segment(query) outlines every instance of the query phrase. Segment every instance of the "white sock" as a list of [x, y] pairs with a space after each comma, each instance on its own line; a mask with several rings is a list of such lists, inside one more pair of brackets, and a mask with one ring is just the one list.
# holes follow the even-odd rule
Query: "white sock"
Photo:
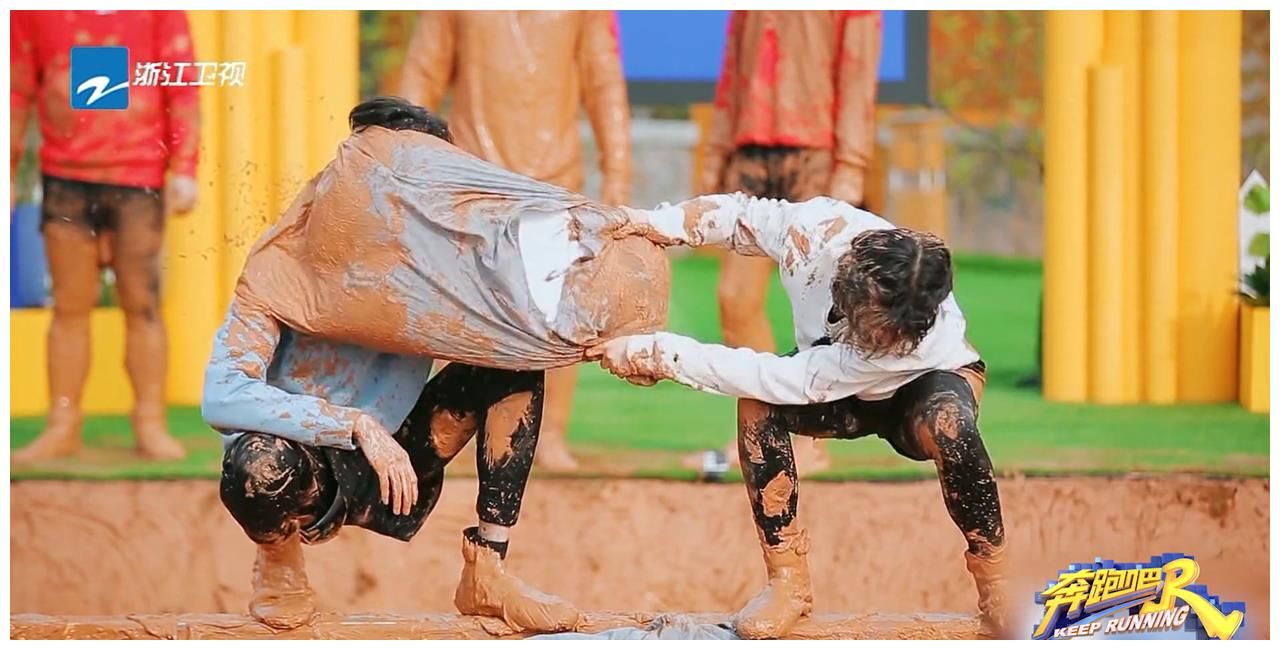
[[509, 541], [510, 533], [510, 527], [483, 522], [479, 522], [478, 527], [479, 536], [488, 541], [498, 543], [504, 543]]

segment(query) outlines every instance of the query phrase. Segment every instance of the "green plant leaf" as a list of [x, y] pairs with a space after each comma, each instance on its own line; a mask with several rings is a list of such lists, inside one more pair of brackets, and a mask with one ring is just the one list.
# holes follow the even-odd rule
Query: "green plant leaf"
[[1264, 306], [1269, 306], [1269, 255], [1267, 255], [1263, 262], [1243, 277], [1245, 288], [1243, 293], [1245, 298], [1252, 304]]
[[1260, 215], [1269, 214], [1269, 190], [1266, 186], [1258, 185], [1250, 189], [1245, 198], [1244, 202], [1246, 209], [1256, 215]]
[[1249, 255], [1257, 257], [1269, 256], [1269, 233], [1257, 233], [1249, 242], [1247, 249]]

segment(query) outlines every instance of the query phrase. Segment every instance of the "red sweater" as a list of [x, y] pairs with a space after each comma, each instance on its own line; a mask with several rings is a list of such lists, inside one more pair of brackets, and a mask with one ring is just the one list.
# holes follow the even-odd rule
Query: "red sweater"
[[42, 137], [41, 170], [50, 175], [91, 182], [140, 187], [163, 187], [166, 171], [193, 176], [197, 165], [198, 123], [198, 86], [129, 86], [129, 107], [124, 111], [70, 109], [69, 52], [73, 45], [119, 45], [129, 47], [130, 83], [138, 62], [191, 62], [195, 61], [186, 17], [183, 11], [12, 11], [11, 20], [11, 169], [15, 169], [22, 153], [27, 122], [33, 105], [37, 106]]

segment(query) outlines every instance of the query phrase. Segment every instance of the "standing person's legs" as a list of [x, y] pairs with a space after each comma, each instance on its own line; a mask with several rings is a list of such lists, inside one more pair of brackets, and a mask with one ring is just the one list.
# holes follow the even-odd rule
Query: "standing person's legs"
[[167, 338], [160, 307], [161, 272], [160, 259], [164, 235], [164, 209], [159, 190], [104, 185], [98, 200], [110, 229], [105, 235], [110, 242], [111, 264], [115, 272], [118, 299], [125, 317], [126, 333], [126, 367], [135, 397], [131, 420], [138, 452], [144, 456], [160, 459], [182, 458], [186, 453], [180, 443], [169, 434], [166, 419], [165, 387], [167, 367]]
[[[801, 202], [825, 194], [832, 170], [831, 150], [809, 148], [748, 146], [737, 150], [729, 162], [725, 177], [725, 192], [741, 191], [751, 196]], [[717, 295], [725, 344], [734, 347], [747, 347], [758, 351], [771, 352], [775, 350], [774, 336], [765, 309], [769, 283], [777, 266], [771, 259], [726, 253], [723, 259]], [[794, 455], [801, 476], [828, 469], [830, 464], [824, 441], [819, 440], [795, 440]], [[731, 465], [738, 463], [736, 444], [731, 442], [724, 453]]]
[[[722, 259], [720, 276], [717, 287], [717, 297], [724, 343], [732, 347], [748, 347], [757, 351], [770, 352], [775, 348], [773, 333], [765, 313], [765, 303], [769, 280], [776, 267], [772, 260], [762, 257], [749, 257], [727, 252]], [[779, 199], [774, 158], [771, 148], [748, 146], [740, 148], [733, 153], [727, 165], [723, 192], [743, 192], [751, 196]]]
[[88, 374], [91, 355], [90, 316], [99, 296], [100, 265], [96, 223], [93, 213], [93, 188], [88, 184], [45, 176], [43, 182], [41, 225], [52, 284], [52, 317], [48, 331], [46, 347], [50, 407], [46, 427], [35, 441], [15, 453], [13, 459], [19, 463], [76, 454], [81, 446], [81, 401]]
[[566, 472], [578, 469], [579, 465], [569, 449], [567, 441], [567, 431], [572, 408], [572, 399], [578, 376], [578, 366], [567, 366], [546, 371], [545, 376], [546, 385], [542, 421], [542, 429], [539, 448], [536, 457], [537, 464], [542, 469], [559, 472]]

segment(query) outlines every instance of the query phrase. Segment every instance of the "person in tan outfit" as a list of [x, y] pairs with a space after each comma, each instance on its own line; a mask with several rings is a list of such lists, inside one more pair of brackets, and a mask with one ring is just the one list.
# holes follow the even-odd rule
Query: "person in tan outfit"
[[[432, 110], [439, 110], [447, 91], [452, 90], [449, 125], [458, 147], [515, 172], [580, 192], [585, 182], [577, 124], [579, 108], [584, 107], [594, 130], [603, 178], [601, 201], [618, 206], [627, 202], [631, 177], [629, 122], [630, 114], [620, 60], [615, 15], [609, 11], [422, 11], [410, 43], [402, 75], [401, 95]], [[577, 468], [565, 439], [577, 369], [571, 366], [547, 373], [543, 426], [537, 463], [544, 468], [562, 471]]]
[[[877, 75], [881, 44], [881, 17], [878, 11], [735, 11], [731, 14], [720, 79], [717, 86], [708, 148], [698, 180], [702, 194], [741, 191], [751, 196], [798, 202], [825, 195], [856, 205], [863, 203], [863, 181], [873, 150]], [[717, 294], [725, 345], [774, 352], [774, 338], [764, 310], [769, 278], [777, 266], [771, 259], [725, 254]], [[823, 442], [796, 446], [797, 463], [804, 474], [830, 466]], [[737, 446], [731, 442], [722, 453], [725, 461], [737, 465]], [[687, 459], [689, 466], [703, 465], [704, 453]]]

